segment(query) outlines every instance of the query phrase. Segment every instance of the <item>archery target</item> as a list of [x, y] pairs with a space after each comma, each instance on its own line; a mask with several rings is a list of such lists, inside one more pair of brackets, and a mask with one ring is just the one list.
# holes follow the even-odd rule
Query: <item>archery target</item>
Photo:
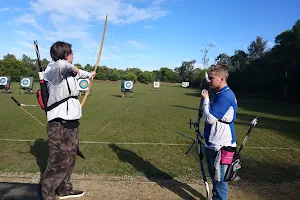
[[154, 88], [159, 88], [160, 86], [160, 82], [154, 82], [153, 85]]
[[189, 82], [182, 82], [182, 87], [185, 88], [189, 86]]
[[8, 82], [8, 78], [6, 77], [0, 77], [0, 85], [6, 85]]
[[133, 87], [133, 82], [131, 81], [125, 81], [124, 86], [125, 89], [132, 89]]
[[78, 82], [78, 88], [80, 91], [84, 91], [88, 89], [89, 83], [89, 79], [80, 79]]
[[29, 87], [31, 82], [29, 78], [23, 78], [21, 81], [21, 86], [24, 87]]
[[28, 89], [26, 90], [30, 89], [32, 90], [34, 86], [34, 78], [32, 77], [25, 77], [21, 76], [20, 79], [20, 89]]

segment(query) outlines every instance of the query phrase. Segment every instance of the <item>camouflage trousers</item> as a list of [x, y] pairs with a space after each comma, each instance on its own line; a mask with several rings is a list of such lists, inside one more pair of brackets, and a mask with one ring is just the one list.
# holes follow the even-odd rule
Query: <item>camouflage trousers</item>
[[49, 122], [48, 121], [47, 132], [49, 140], [49, 156], [46, 169], [43, 176], [42, 187], [42, 194], [43, 200], [55, 200], [56, 193], [67, 193], [73, 189], [70, 180], [71, 175], [73, 169], [75, 165], [75, 160], [77, 152], [78, 140], [78, 128], [66, 128], [58, 121], [53, 121]]

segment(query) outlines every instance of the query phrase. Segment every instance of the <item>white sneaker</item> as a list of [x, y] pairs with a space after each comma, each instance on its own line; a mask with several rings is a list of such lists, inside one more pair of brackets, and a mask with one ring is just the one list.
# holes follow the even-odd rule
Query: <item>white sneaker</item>
[[64, 199], [73, 198], [80, 197], [84, 195], [84, 192], [79, 190], [73, 190], [68, 193], [66, 194], [60, 194], [58, 195], [59, 199]]

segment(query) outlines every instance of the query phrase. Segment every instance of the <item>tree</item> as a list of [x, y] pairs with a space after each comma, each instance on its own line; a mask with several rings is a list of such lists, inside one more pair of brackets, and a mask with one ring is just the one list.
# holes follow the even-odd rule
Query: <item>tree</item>
[[117, 72], [119, 71], [113, 70], [114, 71], [110, 74], [109, 79], [109, 80], [114, 81], [120, 80], [120, 74]]
[[137, 77], [133, 72], [128, 72], [130, 73], [127, 73], [125, 78], [127, 79], [125, 80], [130, 80], [136, 82], [137, 81]]
[[160, 69], [161, 73], [161, 81], [166, 82], [173, 82], [171, 83], [179, 82], [180, 78], [179, 74], [174, 72], [174, 71], [168, 68], [164, 67]]
[[155, 77], [155, 81], [160, 80], [161, 80], [161, 71], [159, 70], [154, 70], [153, 73]]
[[25, 55], [24, 53], [22, 56], [22, 57], [21, 61], [23, 62], [25, 67], [29, 69], [31, 69], [35, 71], [37, 71], [37, 66], [35, 62], [36, 61], [30, 58], [30, 57]]
[[81, 64], [77, 63], [73, 65], [75, 66], [79, 69], [83, 69], [82, 68]]
[[275, 38], [275, 45], [272, 50], [272, 53], [274, 53], [273, 59], [277, 65], [277, 71], [280, 73], [283, 86], [282, 88], [284, 92], [285, 96], [296, 96], [298, 95], [297, 91], [300, 86], [298, 79], [298, 75], [300, 71], [300, 56], [299, 58], [300, 52], [300, 20], [298, 20], [292, 28], [291, 30], [284, 31]]
[[247, 62], [248, 55], [242, 50], [235, 50], [235, 51], [234, 55], [230, 57], [231, 65], [232, 66], [234, 70], [241, 69], [241, 68], [246, 66]]
[[152, 72], [146, 71], [144, 72], [143, 72], [139, 75], [138, 79], [141, 83], [145, 83], [147, 84], [154, 81], [155, 77], [155, 76]]
[[231, 60], [230, 56], [226, 55], [228, 54], [222, 53], [220, 54], [219, 54], [217, 58], [214, 60], [217, 62], [219, 62], [230, 65], [231, 67]]
[[48, 65], [50, 62], [49, 60], [48, 62], [48, 60], [44, 58], [43, 60], [42, 58], [41, 64], [43, 69], [45, 69]]
[[19, 60], [17, 60], [15, 56], [11, 54], [8, 54], [2, 58], [4, 59], [0, 61], [0, 70], [3, 75], [10, 76], [12, 81], [18, 81], [20, 80], [20, 76], [34, 76], [34, 78], [37, 78], [38, 74], [37, 73], [32, 71], [32, 69], [25, 67], [25, 65], [23, 61]]
[[191, 60], [193, 61], [183, 61], [182, 64], [179, 68], [175, 68], [176, 72], [178, 72], [179, 75], [182, 81], [191, 81], [193, 73], [194, 67], [195, 62], [196, 64], [196, 60]]
[[10, 54], [6, 54], [8, 55], [3, 56], [3, 60], [17, 60], [15, 56], [16, 55]]
[[262, 57], [263, 54], [266, 48], [267, 41], [263, 41], [263, 38], [259, 36], [258, 36], [254, 42], [253, 40], [248, 48], [249, 56], [250, 60], [255, 60]]
[[199, 51], [202, 52], [203, 52], [204, 56], [203, 54], [202, 61], [202, 62], [205, 70], [208, 66], [209, 58], [208, 59], [208, 54], [209, 50], [215, 46], [214, 44], [210, 43], [211, 44], [207, 44], [207, 46], [203, 46], [203, 48]]
[[85, 71], [93, 71], [93, 68], [90, 64], [86, 64], [84, 68]]
[[135, 74], [137, 78], [140, 74], [141, 73], [143, 73], [141, 72], [143, 71], [138, 68], [128, 68], [124, 71], [127, 73], [131, 72]]

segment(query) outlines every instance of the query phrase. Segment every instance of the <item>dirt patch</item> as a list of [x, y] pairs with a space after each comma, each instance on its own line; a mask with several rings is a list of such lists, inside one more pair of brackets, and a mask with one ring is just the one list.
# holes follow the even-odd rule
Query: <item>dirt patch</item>
[[[129, 199], [161, 199], [165, 200], [182, 199], [205, 199], [205, 190], [201, 181], [199, 180], [186, 180], [184, 177], [182, 178], [170, 181], [166, 180], [149, 180], [142, 176], [135, 177], [127, 176], [98, 175], [90, 174], [81, 175], [73, 174], [72, 177], [72, 182], [75, 188], [81, 189], [85, 191], [84, 197], [80, 198], [85, 200], [106, 199], [114, 199], [118, 200]], [[300, 193], [300, 183], [267, 184], [257, 183], [256, 184], [240, 181], [238, 182], [230, 183], [229, 194], [228, 200], [260, 200], [299, 199]], [[4, 174], [0, 174], [0, 181], [8, 183], [38, 183], [40, 178], [40, 173], [6, 173]]]

